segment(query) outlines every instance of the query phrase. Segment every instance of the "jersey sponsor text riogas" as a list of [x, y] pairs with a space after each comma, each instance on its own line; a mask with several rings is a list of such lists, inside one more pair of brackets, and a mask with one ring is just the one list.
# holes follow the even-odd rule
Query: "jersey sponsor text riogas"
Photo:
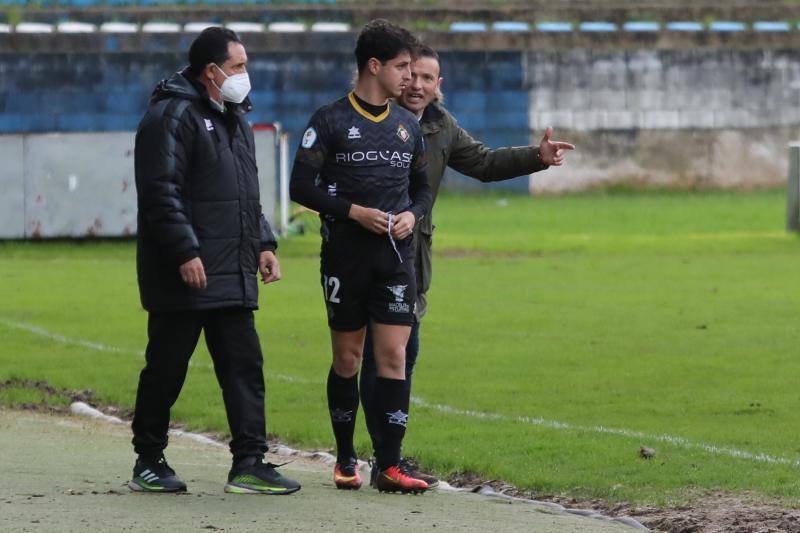
[[[305, 204], [335, 219], [344, 219], [348, 215], [344, 207], [352, 203], [396, 214], [410, 209], [419, 220], [427, 213], [426, 200], [419, 203], [412, 197], [416, 189], [415, 180], [426, 180], [425, 172], [426, 166], [424, 138], [417, 120], [412, 114], [400, 106], [390, 102], [382, 113], [376, 116], [365, 110], [359, 103], [354, 94], [350, 94], [318, 109], [312, 117], [296, 155], [292, 181], [303, 180], [306, 190], [310, 182], [328, 197], [324, 199], [317, 195]], [[312, 181], [318, 176], [318, 182]]]

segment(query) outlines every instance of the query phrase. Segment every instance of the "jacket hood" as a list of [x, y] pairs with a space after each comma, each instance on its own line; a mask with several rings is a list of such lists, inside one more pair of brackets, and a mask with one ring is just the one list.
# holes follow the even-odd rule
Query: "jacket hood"
[[176, 72], [170, 77], [160, 81], [154, 90], [151, 96], [151, 101], [156, 101], [171, 97], [177, 97], [185, 99], [196, 100], [200, 99], [201, 95], [197, 86], [188, 79], [188, 70], [184, 69], [183, 71]]
[[[161, 80], [153, 91], [150, 101], [155, 102], [170, 97], [175, 97], [192, 100], [207, 100], [209, 97], [207, 91], [203, 85], [198, 82], [192, 80], [188, 67], [181, 71], [174, 73], [171, 77]], [[248, 95], [241, 104], [235, 104], [227, 103], [226, 106], [238, 108], [244, 112], [248, 112], [253, 108]]]

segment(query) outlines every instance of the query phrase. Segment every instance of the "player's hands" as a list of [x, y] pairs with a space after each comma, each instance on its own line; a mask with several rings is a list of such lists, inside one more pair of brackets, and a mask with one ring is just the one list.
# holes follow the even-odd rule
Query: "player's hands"
[[259, 262], [259, 270], [263, 284], [266, 284], [280, 280], [282, 278], [280, 266], [278, 259], [272, 251], [264, 251], [260, 253]]
[[199, 257], [196, 257], [180, 265], [179, 269], [180, 275], [184, 283], [195, 289], [205, 289], [207, 285], [207, 280], [204, 269], [203, 263]]
[[366, 229], [379, 235], [385, 235], [388, 231], [388, 214], [380, 210], [372, 208], [366, 208], [353, 203], [348, 214], [349, 218], [353, 219]]
[[405, 211], [394, 216], [391, 234], [394, 239], [401, 240], [409, 236], [412, 232], [415, 226], [416, 218], [414, 214], [409, 211]]
[[567, 142], [553, 141], [551, 139], [553, 131], [552, 127], [547, 127], [546, 131], [540, 143], [540, 154], [542, 162], [550, 166], [559, 166], [563, 164], [566, 151], [575, 149], [575, 146]]

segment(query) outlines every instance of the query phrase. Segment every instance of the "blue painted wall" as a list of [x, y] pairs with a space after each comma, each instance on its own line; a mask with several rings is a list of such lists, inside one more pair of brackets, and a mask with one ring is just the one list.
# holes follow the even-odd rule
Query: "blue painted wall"
[[[0, 55], [0, 133], [135, 130], [147, 104], [148, 96], [159, 80], [185, 65], [184, 54], [140, 54], [80, 54]], [[452, 52], [442, 54], [444, 85], [447, 106], [465, 129], [491, 147], [529, 144], [528, 109], [528, 91], [524, 85], [521, 54], [517, 52]], [[354, 67], [351, 54], [302, 52], [293, 54], [251, 54], [249, 69], [253, 87], [251, 98], [255, 107], [250, 116], [253, 122], [280, 122], [298, 141], [309, 117], [316, 108], [341, 96], [349, 89]], [[527, 177], [489, 186], [527, 192]], [[448, 176], [449, 186], [458, 188], [484, 186], [453, 174]]]

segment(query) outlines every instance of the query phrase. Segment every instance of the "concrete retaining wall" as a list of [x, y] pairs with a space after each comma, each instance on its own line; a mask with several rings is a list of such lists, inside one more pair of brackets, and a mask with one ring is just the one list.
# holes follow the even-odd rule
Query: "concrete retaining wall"
[[[0, 238], [113, 237], [134, 235], [137, 227], [137, 211], [133, 154], [135, 133], [131, 132], [109, 132], [105, 133], [62, 133], [15, 135], [0, 135], [0, 159], [3, 163], [0, 180]], [[277, 161], [274, 129], [256, 131], [256, 139], [263, 212], [274, 226], [276, 210]]]

